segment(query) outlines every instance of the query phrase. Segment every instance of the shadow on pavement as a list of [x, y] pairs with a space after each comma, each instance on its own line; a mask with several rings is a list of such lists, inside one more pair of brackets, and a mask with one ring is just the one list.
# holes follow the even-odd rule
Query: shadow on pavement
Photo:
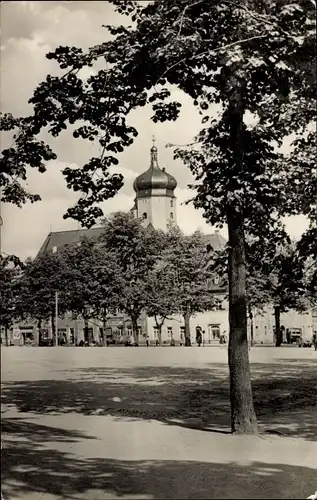
[[281, 498], [289, 499], [304, 498], [316, 490], [316, 471], [310, 468], [289, 466], [282, 464], [269, 464], [254, 462], [241, 466], [234, 463], [217, 463], [173, 461], [117, 461], [104, 458], [92, 459], [81, 459], [70, 454], [47, 448], [41, 441], [75, 441], [82, 438], [78, 433], [66, 432], [55, 428], [20, 422], [16, 419], [8, 419], [5, 423], [6, 432], [16, 433], [18, 438], [8, 442], [2, 456], [2, 482], [5, 494], [13, 498], [20, 498], [26, 493], [41, 494], [41, 499], [46, 500], [46, 494], [67, 500], [77, 499], [94, 500], [104, 500], [108, 498], [121, 498], [127, 495], [142, 499], [186, 498], [190, 499], [201, 498], [215, 499], [220, 498], [231, 498], [268, 499]]
[[[2, 394], [2, 404], [13, 405], [21, 412], [30, 412], [39, 414], [76, 412], [85, 415], [110, 415], [118, 418], [153, 419], [168, 424], [209, 431], [225, 433], [230, 432], [230, 416], [228, 370], [223, 364], [214, 364], [209, 368], [199, 369], [151, 366], [142, 368], [117, 369], [104, 367], [64, 371], [64, 379], [14, 382], [5, 384]], [[303, 361], [297, 366], [284, 360], [277, 363], [266, 364], [254, 363], [252, 367], [253, 389], [257, 416], [262, 431], [303, 438], [313, 441], [317, 439], [317, 420], [316, 416], [317, 400], [317, 362]]]

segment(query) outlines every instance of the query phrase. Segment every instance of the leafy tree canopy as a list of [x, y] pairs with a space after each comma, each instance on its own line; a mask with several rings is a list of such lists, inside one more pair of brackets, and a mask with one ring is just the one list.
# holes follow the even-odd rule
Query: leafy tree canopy
[[[17, 299], [16, 304], [16, 312], [17, 316], [23, 319], [30, 318], [35, 318], [43, 320], [49, 319], [54, 314], [55, 308], [55, 292], [62, 294], [67, 287], [67, 268], [59, 252], [53, 253], [46, 253], [37, 257], [33, 260], [29, 259], [25, 264], [23, 271], [18, 279], [15, 291]], [[61, 301], [59, 308], [60, 314], [64, 314], [67, 310], [67, 305], [65, 301]]]
[[[81, 193], [78, 203], [65, 214], [90, 227], [103, 212], [96, 204], [116, 194], [122, 185], [121, 173], [109, 174], [109, 166], [118, 164], [118, 155], [137, 137], [137, 130], [125, 120], [132, 109], [152, 103], [154, 121], [176, 120], [182, 104], [171, 99], [170, 85], [175, 85], [191, 97], [202, 116], [203, 126], [198, 138], [199, 148], [176, 150], [175, 155], [189, 165], [196, 179], [195, 205], [204, 208], [206, 218], [213, 223], [222, 224], [229, 206], [242, 206], [248, 219], [263, 218], [278, 209], [283, 213], [307, 211], [307, 196], [294, 199], [291, 207], [287, 197], [298, 176], [298, 162], [291, 176], [285, 176], [286, 162], [274, 145], [280, 145], [286, 135], [300, 133], [302, 137], [295, 145], [295, 156], [301, 156], [305, 164], [310, 153], [309, 139], [303, 139], [302, 131], [316, 117], [315, 38], [315, 5], [309, 0], [293, 2], [268, 0], [236, 2], [232, 0], [194, 1], [175, 0], [167, 2], [123, 2], [112, 0], [117, 11], [131, 18], [132, 27], [106, 26], [113, 39], [86, 51], [75, 47], [59, 47], [47, 57], [56, 61], [65, 73], [60, 77], [49, 76], [37, 88], [30, 100], [35, 113], [27, 118], [2, 117], [1, 129], [15, 131], [15, 143], [2, 154], [1, 182], [4, 200], [22, 203], [28, 199], [34, 201], [38, 196], [26, 193], [20, 181], [26, 178], [28, 166], [44, 172], [46, 162], [55, 156], [49, 147], [36, 139], [44, 127], [55, 137], [69, 126], [75, 126], [73, 136], [99, 142], [101, 154], [79, 169], [65, 168], [64, 174], [68, 187]], [[244, 125], [244, 167], [242, 173], [234, 158], [234, 148], [228, 125], [232, 119], [229, 102], [235, 99], [235, 91], [242, 92], [243, 116], [250, 112], [254, 118], [254, 126]], [[80, 77], [80, 70], [104, 59], [104, 67], [86, 81]], [[221, 113], [217, 119], [209, 112], [213, 104], [221, 105]], [[306, 169], [311, 190], [315, 193], [310, 170]]]
[[118, 295], [118, 306], [123, 311], [131, 318], [135, 336], [137, 336], [136, 325], [137, 320], [140, 316], [142, 311], [148, 304], [149, 292], [149, 286], [148, 282], [150, 274], [153, 278], [153, 272], [160, 254], [164, 248], [165, 236], [163, 232], [157, 231], [151, 228], [144, 228], [140, 220], [135, 218], [132, 213], [127, 213], [117, 212], [104, 220], [104, 231], [99, 240], [100, 245], [113, 256], [115, 262], [120, 276], [120, 292]]

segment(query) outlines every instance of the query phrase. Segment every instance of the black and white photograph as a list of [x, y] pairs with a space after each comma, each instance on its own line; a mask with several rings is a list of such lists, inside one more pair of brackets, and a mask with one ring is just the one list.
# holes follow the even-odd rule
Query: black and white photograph
[[2, 1], [0, 6], [0, 251], [1, 413], [1, 500], [317, 499], [317, 99], [316, 0], [143, 0]]

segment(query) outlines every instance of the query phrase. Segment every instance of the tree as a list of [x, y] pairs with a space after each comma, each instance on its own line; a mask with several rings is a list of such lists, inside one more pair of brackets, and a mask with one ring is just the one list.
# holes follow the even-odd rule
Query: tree
[[[33, 260], [27, 260], [22, 273], [18, 280], [16, 290], [17, 297], [16, 302], [16, 313], [19, 318], [23, 319], [30, 318], [37, 319], [39, 330], [43, 321], [51, 321], [52, 330], [55, 341], [55, 322], [56, 292], [62, 298], [67, 286], [67, 270], [59, 252], [55, 253], [47, 253], [40, 255]], [[59, 300], [59, 314], [62, 315], [66, 313], [67, 309], [67, 303], [63, 300]]]
[[158, 339], [160, 345], [161, 343], [161, 332], [166, 319], [170, 316], [179, 312], [179, 290], [176, 285], [175, 280], [175, 275], [172, 268], [162, 255], [154, 267], [149, 273], [147, 283], [147, 300], [146, 311], [149, 316], [154, 318], [156, 326], [158, 330]]
[[295, 207], [300, 204], [302, 213], [309, 219], [309, 228], [305, 231], [297, 245], [297, 254], [303, 268], [304, 266], [307, 291], [313, 301], [317, 296], [317, 222], [316, 201], [317, 197], [316, 166], [317, 135], [314, 130], [306, 135], [308, 136], [300, 137], [296, 140], [294, 150], [291, 155], [288, 162], [290, 173], [288, 180], [288, 195], [291, 206]]
[[124, 283], [120, 267], [117, 261], [116, 256], [97, 244], [97, 257], [95, 265], [96, 280], [98, 284], [93, 296], [93, 299], [91, 305], [94, 318], [97, 318], [102, 321], [103, 327], [103, 333], [105, 336], [108, 317], [112, 310], [117, 307], [121, 300]]
[[[308, 123], [315, 119], [316, 79], [314, 69], [316, 51], [315, 34], [315, 3], [308, 0], [291, 3], [284, 1], [222, 0], [211, 2], [204, 0], [142, 3], [130, 1], [112, 0], [118, 11], [131, 17], [134, 27], [107, 27], [114, 39], [91, 49], [86, 53], [74, 47], [60, 47], [46, 57], [56, 60], [65, 73], [61, 78], [49, 76], [36, 90], [31, 100], [35, 115], [22, 123], [27, 134], [33, 136], [48, 125], [52, 134], [57, 135], [70, 124], [80, 123], [73, 136], [92, 140], [97, 136], [102, 150], [99, 158], [93, 158], [80, 170], [64, 169], [68, 187], [84, 192], [75, 207], [69, 209], [67, 215], [89, 226], [102, 212], [95, 204], [113, 195], [122, 184], [121, 174], [110, 176], [107, 168], [119, 160], [108, 152], [116, 154], [131, 143], [137, 131], [126, 124], [126, 117], [130, 110], [152, 101], [154, 121], [177, 120], [181, 106], [179, 102], [171, 101], [169, 85], [175, 85], [193, 99], [193, 103], [201, 111], [204, 126], [197, 138], [199, 149], [176, 150], [175, 155], [186, 163], [195, 175], [195, 206], [203, 209], [207, 221], [220, 226], [227, 223], [229, 236], [228, 257], [230, 335], [229, 344], [230, 394], [233, 432], [257, 432], [256, 419], [253, 406], [246, 331], [246, 280], [245, 231], [262, 227], [264, 220], [272, 220], [279, 216], [302, 211], [298, 202], [291, 206], [288, 202], [287, 163], [274, 146], [281, 145], [284, 136], [306, 132]], [[84, 82], [78, 75], [82, 67], [93, 65], [100, 58], [105, 58], [105, 67]], [[221, 110], [217, 120], [208, 116], [207, 109], [215, 104], [220, 104]], [[245, 124], [248, 113], [255, 118], [253, 126]], [[9, 151], [6, 160], [15, 155]]]
[[119, 294], [122, 288], [122, 281], [116, 261], [113, 255], [102, 246], [97, 239], [89, 239], [85, 237], [76, 244], [67, 246], [63, 251], [62, 254], [67, 270], [67, 288], [64, 298], [68, 310], [72, 312], [74, 316], [80, 316], [84, 319], [85, 327], [85, 339], [89, 339], [89, 322], [92, 318], [101, 320], [103, 324], [103, 331], [105, 335], [107, 318], [111, 308], [117, 306], [119, 299]]
[[123, 280], [114, 253], [109, 251], [96, 239], [90, 239], [83, 237], [79, 244], [71, 245], [65, 248], [63, 254], [68, 270], [68, 288], [66, 302], [69, 309], [75, 315], [80, 315], [84, 319], [85, 325], [85, 338], [88, 338], [88, 321], [93, 318], [102, 321], [104, 335], [106, 331], [107, 318], [112, 307], [116, 307], [120, 301]]
[[13, 140], [9, 148], [5, 148], [1, 153], [0, 162], [0, 187], [2, 188], [1, 201], [14, 204], [20, 207], [28, 201], [33, 203], [41, 199], [40, 195], [28, 192], [23, 181], [26, 181], [29, 168], [35, 168], [41, 173], [46, 172], [46, 162], [58, 158], [48, 145], [45, 145], [43, 141], [36, 139], [34, 133], [41, 130], [35, 130], [31, 128], [32, 117], [19, 118], [13, 117], [11, 113], [4, 114], [0, 113], [0, 130], [3, 132], [9, 132]]
[[186, 236], [182, 234], [178, 228], [171, 228], [167, 238], [167, 248], [162, 254], [168, 272], [174, 275], [174, 288], [176, 292], [176, 299], [175, 304], [179, 312], [183, 315], [185, 324], [185, 346], [191, 346], [190, 319], [193, 314], [210, 309], [214, 303], [214, 298], [209, 286], [210, 280], [213, 275], [210, 270], [209, 264], [211, 256], [206, 247], [206, 241], [203, 234], [197, 231], [191, 236]]
[[[286, 232], [283, 224], [279, 222], [266, 227], [264, 231], [258, 234], [246, 234], [246, 261], [247, 265], [246, 286], [247, 308], [251, 326], [251, 345], [253, 341], [253, 331], [252, 326], [253, 310], [262, 311], [273, 305], [275, 320], [275, 340], [276, 346], [280, 346], [282, 342], [282, 332], [280, 326], [280, 314], [291, 309], [302, 312], [314, 306], [316, 294], [316, 260], [311, 257], [312, 251], [310, 238], [305, 240], [305, 234], [298, 243], [294, 243]], [[224, 260], [225, 249], [220, 256], [222, 273], [226, 275], [227, 270]], [[304, 250], [304, 241], [308, 242]]]
[[[313, 304], [310, 288], [313, 278], [308, 274], [303, 261], [300, 257], [298, 250], [298, 244], [292, 241], [281, 226], [276, 227], [264, 237], [260, 239], [249, 239], [247, 257], [249, 277], [248, 282], [249, 286], [248, 293], [250, 297], [250, 303], [260, 309], [273, 304], [274, 308], [275, 324], [275, 338], [276, 346], [280, 346], [282, 342], [282, 334], [280, 322], [280, 314], [290, 309], [294, 309], [300, 312], [308, 309]], [[310, 269], [313, 270], [313, 264]]]
[[153, 270], [155, 266], [163, 244], [164, 238], [162, 233], [151, 228], [145, 229], [142, 225], [140, 220], [135, 218], [131, 213], [116, 212], [104, 220], [104, 231], [100, 238], [100, 242], [106, 250], [114, 256], [122, 279], [118, 305], [120, 309], [131, 318], [134, 340], [138, 343], [138, 321], [142, 311], [148, 306], [148, 294], [149, 288], [148, 283], [149, 275]]
[[289, 309], [294, 309], [300, 312], [307, 310], [310, 306], [310, 302], [307, 297], [304, 279], [304, 268], [297, 255], [295, 244], [293, 244], [279, 249], [269, 268], [268, 283], [271, 296], [274, 307], [275, 323], [275, 328], [276, 346], [280, 346], [283, 340], [280, 319], [281, 312], [285, 312]]
[[6, 346], [10, 345], [8, 334], [8, 330], [13, 324], [16, 318], [16, 308], [15, 285], [20, 272], [22, 264], [18, 259], [11, 256], [4, 256], [0, 255], [0, 329], [4, 328]]

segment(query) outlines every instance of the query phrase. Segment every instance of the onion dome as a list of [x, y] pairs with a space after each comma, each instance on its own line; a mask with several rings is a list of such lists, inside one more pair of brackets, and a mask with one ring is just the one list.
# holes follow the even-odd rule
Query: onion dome
[[151, 158], [150, 168], [148, 170], [137, 177], [134, 182], [133, 187], [138, 197], [145, 197], [149, 196], [156, 190], [164, 190], [167, 196], [174, 197], [174, 193], [173, 192], [177, 185], [176, 179], [171, 175], [165, 172], [165, 168], [161, 169], [158, 164], [158, 150], [154, 143], [154, 138], [153, 140], [153, 145], [150, 150]]

